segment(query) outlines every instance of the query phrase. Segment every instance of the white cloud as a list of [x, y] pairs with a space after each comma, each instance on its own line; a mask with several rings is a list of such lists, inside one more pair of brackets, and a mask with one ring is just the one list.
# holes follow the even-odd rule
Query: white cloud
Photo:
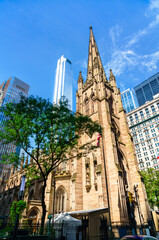
[[159, 9], [159, 0], [150, 0], [150, 3], [149, 8], [151, 11], [155, 9]]
[[116, 26], [110, 29], [109, 31], [109, 35], [112, 41], [113, 48], [117, 47], [116, 46], [116, 39], [120, 36], [121, 30], [120, 26], [118, 25], [116, 25]]
[[[143, 36], [152, 33], [149, 31], [156, 28], [154, 27], [158, 27], [159, 23], [159, 0], [150, 0], [150, 3], [148, 9], [149, 14], [153, 15], [153, 18], [146, 27], [137, 31], [137, 33], [136, 33], [131, 36], [129, 36], [125, 39], [123, 39], [123, 42], [124, 46], [118, 46], [116, 40], [117, 39], [118, 39], [120, 34], [119, 27], [116, 26], [110, 29], [109, 34], [111, 38], [112, 42], [112, 51], [111, 60], [106, 64], [105, 68], [107, 69], [111, 68], [116, 76], [118, 76], [122, 74], [126, 70], [130, 68], [131, 68], [131, 70], [136, 67], [140, 69], [145, 69], [145, 67], [147, 71], [151, 71], [157, 69], [157, 65], [159, 64], [159, 53], [158, 48], [155, 52], [148, 54], [138, 54], [136, 50], [134, 50], [136, 46], [135, 44], [140, 41]], [[107, 71], [107, 75], [109, 74]]]

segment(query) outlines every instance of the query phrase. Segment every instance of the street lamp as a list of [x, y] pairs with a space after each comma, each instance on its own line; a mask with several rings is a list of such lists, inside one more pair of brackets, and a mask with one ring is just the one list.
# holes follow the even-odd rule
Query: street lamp
[[140, 232], [141, 230], [141, 234], [143, 234], [143, 230], [142, 227], [143, 229], [141, 218], [139, 206], [139, 201], [138, 196], [139, 198], [138, 192], [138, 188], [137, 190], [138, 186], [139, 185], [134, 185], [135, 198], [136, 200], [138, 212], [140, 223], [141, 227]]
[[54, 220], [55, 206], [55, 192], [56, 186], [55, 175], [53, 181], [52, 185], [54, 188], [53, 202], [53, 213], [52, 226], [54, 226]]

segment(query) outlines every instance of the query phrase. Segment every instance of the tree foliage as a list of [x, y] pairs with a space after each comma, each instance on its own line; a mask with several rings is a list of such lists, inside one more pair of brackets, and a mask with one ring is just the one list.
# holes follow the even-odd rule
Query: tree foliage
[[[67, 101], [63, 98], [58, 105], [53, 104], [47, 100], [37, 97], [29, 96], [31, 97], [26, 98], [22, 95], [19, 103], [11, 102], [5, 105], [1, 110], [4, 115], [6, 120], [2, 124], [3, 126], [0, 132], [0, 144], [13, 144], [22, 148], [31, 159], [31, 164], [26, 166], [27, 170], [27, 177], [32, 179], [35, 178], [40, 178], [43, 180], [42, 199], [43, 216], [42, 217], [42, 226], [44, 223], [46, 213], [45, 198], [45, 190], [48, 177], [51, 172], [59, 166], [59, 164], [72, 158], [79, 157], [86, 148], [88, 151], [92, 150], [96, 144], [79, 145], [79, 140], [82, 134], [86, 133], [91, 137], [96, 132], [101, 132], [100, 126], [95, 122], [92, 121], [88, 116], [78, 115], [69, 110]], [[14, 153], [5, 152], [3, 160], [4, 164], [13, 164], [16, 168], [23, 159], [20, 159], [18, 154]]]
[[157, 206], [159, 209], [159, 171], [154, 170], [156, 169], [150, 168], [145, 171], [141, 171], [141, 175], [142, 175], [146, 190], [149, 203], [152, 208], [155, 206]]
[[10, 218], [13, 224], [15, 223], [16, 216], [18, 213], [20, 219], [22, 215], [22, 213], [26, 207], [26, 202], [22, 200], [17, 201], [19, 202], [15, 201], [13, 202], [11, 207], [10, 214]]

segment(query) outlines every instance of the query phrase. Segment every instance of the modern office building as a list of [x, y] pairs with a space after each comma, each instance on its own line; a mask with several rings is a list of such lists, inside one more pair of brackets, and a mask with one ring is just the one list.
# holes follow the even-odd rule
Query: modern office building
[[137, 100], [136, 95], [133, 89], [132, 90], [128, 89], [124, 91], [121, 93], [121, 95], [123, 106], [126, 111], [126, 113], [127, 113], [138, 107], [138, 103]]
[[159, 169], [159, 97], [155, 98], [151, 101], [147, 102], [143, 105], [135, 109], [127, 114], [127, 117], [129, 126], [133, 139], [135, 146], [137, 158], [139, 165], [140, 170], [145, 170], [146, 168], [150, 168]]
[[[4, 106], [6, 103], [14, 101], [19, 101], [20, 97], [21, 94], [25, 96], [28, 96], [29, 90], [29, 85], [15, 77], [12, 77], [7, 80], [0, 85], [0, 106]], [[15, 152], [20, 153], [20, 148], [12, 144], [10, 144], [4, 145], [0, 144], [0, 162], [2, 158], [2, 156], [7, 150], [8, 154], [10, 152]], [[3, 171], [3, 175], [7, 177], [8, 173], [9, 175], [10, 166], [4, 166], [4, 165], [0, 163], [0, 178], [2, 177], [2, 173]], [[5, 116], [3, 114], [3, 112], [1, 112], [0, 115], [0, 122], [2, 129], [3, 127], [1, 122], [5, 120]]]
[[158, 73], [154, 75], [138, 85], [134, 88], [137, 98], [139, 105], [140, 106], [144, 104], [148, 101], [149, 101], [153, 100], [153, 96], [159, 93], [159, 71]]
[[72, 109], [72, 100], [73, 82], [72, 66], [72, 62], [66, 58], [62, 55], [60, 59], [58, 59], [57, 64], [55, 79], [55, 83], [53, 97], [53, 102], [57, 104], [62, 96], [65, 96], [68, 100], [71, 111]]

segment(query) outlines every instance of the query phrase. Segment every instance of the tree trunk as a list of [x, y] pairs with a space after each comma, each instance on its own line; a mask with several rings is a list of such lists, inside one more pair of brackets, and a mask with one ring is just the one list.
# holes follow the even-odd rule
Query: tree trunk
[[46, 182], [46, 180], [44, 180], [44, 184], [42, 190], [42, 201], [41, 199], [42, 207], [42, 212], [41, 227], [40, 234], [42, 235], [44, 232], [44, 227], [46, 214], [46, 210], [45, 197]]

